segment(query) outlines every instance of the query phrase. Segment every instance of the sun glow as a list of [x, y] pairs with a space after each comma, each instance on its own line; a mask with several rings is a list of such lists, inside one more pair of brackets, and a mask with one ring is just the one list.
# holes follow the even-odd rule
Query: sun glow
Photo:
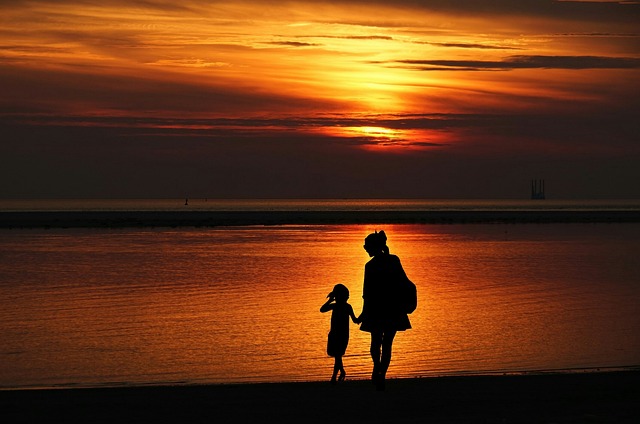
[[[445, 8], [415, 6], [419, 1], [385, 5], [378, 2], [290, 2], [265, 4], [255, 0], [219, 2], [192, 0], [184, 7], [171, 7], [163, 1], [128, 2], [108, 1], [98, 2], [58, 1], [7, 2], [0, 6], [3, 40], [0, 50], [0, 79], [3, 90], [0, 111], [27, 111], [30, 125], [47, 124], [53, 119], [61, 126], [109, 126], [108, 118], [121, 118], [116, 126], [165, 130], [164, 135], [244, 137], [282, 132], [321, 133], [358, 148], [379, 151], [421, 150], [463, 142], [470, 145], [492, 139], [497, 146], [501, 130], [488, 129], [495, 116], [576, 109], [579, 114], [595, 105], [617, 104], [621, 96], [636, 86], [639, 63], [632, 35], [636, 26], [595, 27], [586, 32], [586, 23], [572, 18], [563, 22], [545, 15], [496, 14], [454, 13]], [[449, 124], [415, 118], [421, 116], [450, 116]], [[468, 128], [485, 135], [471, 141]], [[316, 120], [324, 114], [342, 117], [335, 120]], [[579, 2], [563, 2], [578, 10], [585, 9]], [[629, 97], [630, 111], [636, 105], [633, 95]], [[213, 116], [233, 119], [202, 121]], [[105, 118], [99, 122], [90, 119], [97, 116]]]
[[334, 137], [339, 137], [345, 140], [346, 142], [365, 150], [384, 152], [406, 152], [436, 148], [449, 144], [446, 134], [431, 130], [417, 129], [401, 129], [376, 126], [346, 126], [324, 127], [317, 129], [320, 133]]
[[359, 132], [369, 137], [373, 137], [390, 140], [397, 139], [399, 136], [400, 131], [382, 127], [366, 126], [356, 127], [349, 128], [357, 132]]

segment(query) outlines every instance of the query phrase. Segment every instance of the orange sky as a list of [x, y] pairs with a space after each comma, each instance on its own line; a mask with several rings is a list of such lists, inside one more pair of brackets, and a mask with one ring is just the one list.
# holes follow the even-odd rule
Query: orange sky
[[186, 195], [211, 197], [526, 197], [530, 178], [547, 178], [559, 197], [640, 197], [640, 182], [638, 130], [640, 58], [638, 26], [640, 3], [629, 1], [397, 1], [271, 2], [261, 1], [60, 1], [7, 1], [0, 5], [0, 124], [6, 137], [0, 145], [0, 197], [180, 197]]

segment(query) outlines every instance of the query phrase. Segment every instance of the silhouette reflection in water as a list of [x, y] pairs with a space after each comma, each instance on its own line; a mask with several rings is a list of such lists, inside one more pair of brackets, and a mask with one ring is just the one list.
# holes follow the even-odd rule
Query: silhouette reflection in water
[[336, 384], [338, 371], [340, 372], [339, 381], [343, 381], [346, 377], [346, 373], [343, 366], [343, 357], [346, 351], [349, 339], [349, 318], [356, 323], [360, 323], [359, 319], [355, 316], [352, 306], [347, 302], [349, 297], [349, 291], [347, 287], [342, 284], [336, 284], [332, 292], [327, 295], [328, 299], [320, 308], [320, 312], [324, 312], [333, 311], [331, 317], [331, 325], [327, 342], [327, 354], [334, 358], [334, 365], [331, 380], [331, 384]]
[[397, 332], [412, 328], [408, 316], [412, 309], [406, 307], [406, 292], [404, 283], [409, 281], [398, 257], [389, 253], [389, 249], [386, 244], [387, 238], [383, 230], [368, 235], [364, 242], [364, 249], [371, 258], [365, 265], [363, 288], [363, 307], [362, 312], [358, 318], [361, 322], [360, 330], [371, 333], [370, 355], [373, 361], [372, 381], [376, 386], [377, 390], [384, 390], [386, 374], [390, 364], [392, 355], [392, 345]]

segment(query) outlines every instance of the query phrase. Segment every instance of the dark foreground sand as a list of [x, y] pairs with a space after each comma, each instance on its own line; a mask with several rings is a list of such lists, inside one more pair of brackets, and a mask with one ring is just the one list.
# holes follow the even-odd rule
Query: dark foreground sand
[[272, 423], [547, 423], [640, 423], [640, 370], [564, 374], [544, 374], [509, 376], [471, 376], [389, 380], [385, 392], [377, 392], [369, 381], [346, 381], [334, 387], [327, 382], [224, 385], [171, 386], [81, 389], [0, 391], [0, 423], [159, 423], [164, 422], [187, 423]]

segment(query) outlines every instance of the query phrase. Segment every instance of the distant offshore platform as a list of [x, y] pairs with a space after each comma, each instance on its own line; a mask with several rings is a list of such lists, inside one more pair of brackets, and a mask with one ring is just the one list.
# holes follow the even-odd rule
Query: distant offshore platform
[[544, 179], [539, 179], [541, 180], [532, 180], [531, 183], [531, 199], [545, 199], [545, 183]]

